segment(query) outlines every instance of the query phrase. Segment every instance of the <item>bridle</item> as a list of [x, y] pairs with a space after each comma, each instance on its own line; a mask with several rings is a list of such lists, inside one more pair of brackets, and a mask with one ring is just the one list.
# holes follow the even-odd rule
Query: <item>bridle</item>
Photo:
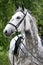
[[9, 24], [15, 27], [16, 31], [17, 29], [20, 25], [26, 16], [27, 12], [25, 14], [24, 11], [20, 10], [24, 15], [23, 17], [17, 25], [13, 25], [15, 24], [9, 22], [8, 24]]

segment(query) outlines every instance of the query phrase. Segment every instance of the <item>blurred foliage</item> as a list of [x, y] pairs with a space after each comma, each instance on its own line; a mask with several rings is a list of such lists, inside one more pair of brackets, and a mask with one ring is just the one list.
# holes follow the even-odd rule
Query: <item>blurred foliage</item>
[[0, 0], [0, 46], [4, 47], [2, 48], [6, 50], [6, 48], [7, 50], [9, 45], [10, 39], [10, 38], [5, 37], [3, 34], [3, 30], [5, 26], [10, 19], [11, 17], [14, 13], [16, 9], [16, 5], [17, 5], [21, 6], [23, 2], [24, 7], [30, 10], [32, 15], [36, 18], [39, 32], [40, 33], [38, 34], [43, 36], [43, 29], [42, 31], [43, 27], [43, 0]]
[[8, 56], [8, 52], [6, 52], [2, 51], [1, 53], [0, 51], [0, 65], [10, 65], [9, 59]]

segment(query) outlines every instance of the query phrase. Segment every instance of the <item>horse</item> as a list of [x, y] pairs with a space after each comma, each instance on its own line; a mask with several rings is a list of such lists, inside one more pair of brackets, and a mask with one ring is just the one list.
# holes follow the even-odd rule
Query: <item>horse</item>
[[[16, 10], [16, 12], [12, 17], [8, 24], [6, 26], [3, 32], [6, 36], [9, 36], [13, 33], [18, 32], [16, 31], [21, 32], [22, 35], [24, 31], [25, 35], [25, 42], [27, 47], [30, 51], [31, 53], [30, 58], [31, 56], [31, 64], [34, 65], [33, 61], [34, 57], [33, 59], [32, 55], [35, 55], [37, 58], [39, 53], [38, 43], [40, 42], [41, 44], [40, 36], [39, 38], [38, 31], [36, 23], [36, 19], [30, 14], [26, 8], [22, 9], [24, 8], [20, 7]], [[38, 63], [40, 65], [40, 63], [42, 63], [41, 61], [38, 60], [40, 59], [36, 60], [37, 61], [39, 61]], [[27, 65], [29, 65], [28, 63]], [[24, 65], [24, 64], [23, 63], [23, 65]]]

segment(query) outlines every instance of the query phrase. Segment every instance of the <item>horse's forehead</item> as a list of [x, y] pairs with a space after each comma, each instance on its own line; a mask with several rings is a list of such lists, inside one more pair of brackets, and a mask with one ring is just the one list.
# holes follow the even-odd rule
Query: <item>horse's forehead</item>
[[22, 12], [18, 12], [16, 13], [11, 17], [13, 18], [17, 18], [15, 17], [20, 16], [24, 14]]

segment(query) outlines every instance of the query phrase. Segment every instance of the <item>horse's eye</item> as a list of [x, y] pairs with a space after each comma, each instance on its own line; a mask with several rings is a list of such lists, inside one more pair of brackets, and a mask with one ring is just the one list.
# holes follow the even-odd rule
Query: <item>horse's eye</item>
[[20, 19], [19, 15], [17, 18], [18, 19]]

